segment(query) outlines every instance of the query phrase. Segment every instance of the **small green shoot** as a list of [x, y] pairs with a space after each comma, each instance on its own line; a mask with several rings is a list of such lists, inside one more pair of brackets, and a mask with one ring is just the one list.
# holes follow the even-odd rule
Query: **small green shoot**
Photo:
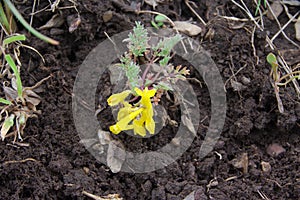
[[275, 82], [278, 81], [279, 77], [278, 72], [278, 64], [276, 56], [272, 53], [269, 53], [267, 56], [267, 62], [271, 65], [272, 69], [273, 78]]
[[5, 55], [5, 59], [13, 71], [16, 78], [17, 89], [18, 97], [21, 99], [23, 99], [22, 93], [23, 91], [21, 79], [20, 74], [14, 61], [10, 55]]
[[3, 44], [4, 48], [5, 46], [14, 42], [20, 41], [24, 41], [26, 40], [26, 36], [24, 35], [13, 35], [15, 36], [11, 36], [3, 40], [2, 46]]
[[10, 101], [3, 98], [0, 98], [0, 103], [8, 105], [11, 105], [11, 102]]
[[[257, 15], [259, 11], [259, 9], [261, 5], [261, 0], [258, 0], [255, 12], [255, 15]], [[264, 5], [265, 9], [267, 6], [266, 1], [268, 0], [264, 0]]]
[[165, 16], [161, 15], [156, 15], [154, 19], [154, 22], [152, 19], [151, 24], [151, 25], [157, 29], [161, 28], [167, 20]]

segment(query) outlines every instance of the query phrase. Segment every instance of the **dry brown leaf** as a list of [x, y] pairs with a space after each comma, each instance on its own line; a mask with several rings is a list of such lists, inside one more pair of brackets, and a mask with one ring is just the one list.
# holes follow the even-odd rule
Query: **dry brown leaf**
[[175, 26], [173, 28], [178, 30], [179, 31], [188, 35], [189, 36], [195, 36], [201, 33], [202, 29], [199, 26], [189, 23], [190, 22], [176, 21], [174, 22]]
[[195, 135], [196, 135], [196, 131], [192, 122], [191, 119], [188, 118], [187, 115], [183, 115], [181, 118], [182, 123]]
[[58, 14], [55, 15], [44, 25], [38, 28], [38, 30], [43, 30], [47, 29], [60, 27], [64, 22], [64, 20], [63, 16], [62, 16]]
[[120, 171], [124, 162], [126, 157], [126, 153], [122, 146], [120, 142], [114, 140], [109, 143], [109, 144], [107, 152], [107, 164], [109, 168], [110, 168], [113, 173], [116, 173]]

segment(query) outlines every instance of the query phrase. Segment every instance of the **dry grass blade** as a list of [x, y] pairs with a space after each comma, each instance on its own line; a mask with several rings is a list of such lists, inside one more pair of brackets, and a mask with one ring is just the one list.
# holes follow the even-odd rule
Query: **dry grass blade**
[[201, 22], [202, 23], [206, 26], [207, 25], [205, 21], [201, 18], [197, 12], [193, 9], [189, 3], [189, 0], [185, 0], [185, 3], [188, 7], [193, 13]]

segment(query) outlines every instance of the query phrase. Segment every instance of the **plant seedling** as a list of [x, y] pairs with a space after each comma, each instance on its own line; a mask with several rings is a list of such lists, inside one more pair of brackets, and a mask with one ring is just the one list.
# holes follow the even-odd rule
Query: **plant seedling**
[[162, 26], [163, 28], [164, 23], [168, 21], [167, 20], [165, 16], [161, 15], [156, 15], [154, 19], [154, 20], [151, 21], [151, 25], [157, 29], [161, 28]]
[[[275, 91], [276, 99], [277, 97], [278, 106], [280, 113], [283, 113], [284, 111], [282, 102], [279, 95], [279, 87], [282, 86], [286, 86], [287, 84], [295, 79], [296, 79], [300, 80], [300, 70], [297, 70], [300, 66], [295, 68], [292, 72], [289, 73], [282, 76], [280, 74], [279, 69], [279, 65], [276, 57], [273, 53], [269, 53], [266, 58], [268, 63], [270, 64], [272, 69], [271, 73], [274, 83], [272, 83], [273, 86]], [[285, 79], [286, 81], [282, 83]]]

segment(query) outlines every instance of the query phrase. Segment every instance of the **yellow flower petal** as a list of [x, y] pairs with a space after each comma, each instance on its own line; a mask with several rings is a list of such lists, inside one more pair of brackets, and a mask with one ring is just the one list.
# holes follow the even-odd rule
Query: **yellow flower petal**
[[120, 109], [118, 113], [117, 120], [119, 121], [123, 118], [128, 115], [135, 110], [137, 109], [135, 108], [133, 108], [132, 105], [125, 101], [124, 104], [123, 102], [124, 107]]
[[110, 126], [110, 131], [115, 134], [117, 134], [124, 130], [128, 130], [133, 129], [133, 127], [132, 125], [128, 125], [129, 123], [130, 122], [140, 114], [144, 109], [145, 108], [141, 108], [131, 113], [123, 118], [114, 125]]
[[143, 137], [146, 136], [146, 130], [144, 126], [144, 122], [140, 120], [134, 120], [133, 122], [133, 126], [134, 134], [137, 134]]
[[155, 132], [155, 123], [153, 119], [154, 118], [147, 118], [146, 123], [145, 121], [145, 126], [147, 130], [148, 130], [150, 134], [154, 134]]
[[124, 91], [123, 92], [111, 95], [107, 100], [109, 106], [113, 106], [118, 105], [121, 101], [122, 103], [131, 92], [130, 90], [126, 90]]

